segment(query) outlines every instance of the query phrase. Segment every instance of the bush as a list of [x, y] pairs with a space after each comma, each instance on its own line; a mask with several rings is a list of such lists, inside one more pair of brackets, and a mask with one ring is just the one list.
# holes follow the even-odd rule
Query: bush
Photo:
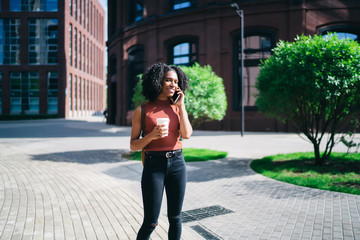
[[[207, 121], [218, 120], [222, 120], [226, 113], [227, 105], [227, 101], [224, 84], [222, 79], [214, 73], [209, 65], [202, 67], [197, 63], [190, 67], [184, 66], [180, 67], [189, 78], [189, 89], [186, 93], [185, 103], [189, 116], [190, 121], [195, 128], [200, 126], [203, 123]], [[145, 98], [141, 95], [142, 85], [140, 80], [134, 89], [134, 95], [132, 99], [135, 108], [145, 102]]]
[[[359, 109], [360, 93], [360, 47], [358, 43], [352, 40], [346, 39], [339, 40], [336, 35], [324, 36], [298, 36], [293, 43], [280, 41], [274, 50], [274, 54], [262, 64], [256, 85], [259, 92], [256, 103], [260, 110], [271, 116], [290, 123], [307, 137], [314, 146], [315, 159], [316, 163], [321, 164], [328, 158], [335, 143], [335, 134], [342, 130], [344, 120]], [[324, 152], [321, 156], [319, 146], [327, 131], [329, 133]]]

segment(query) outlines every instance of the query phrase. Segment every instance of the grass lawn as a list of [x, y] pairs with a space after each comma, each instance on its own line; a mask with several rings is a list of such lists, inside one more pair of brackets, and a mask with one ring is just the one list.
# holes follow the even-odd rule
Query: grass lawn
[[[226, 157], [228, 153], [223, 151], [205, 149], [185, 148], [183, 150], [183, 154], [186, 162], [206, 161], [211, 160], [221, 159]], [[124, 154], [121, 156], [127, 159], [141, 161], [141, 152], [139, 151], [137, 152], [132, 152]]]
[[308, 152], [306, 153], [302, 153], [282, 154], [266, 157], [262, 159], [256, 160], [251, 163], [251, 168], [255, 171], [265, 176], [281, 181], [297, 185], [333, 191], [355, 194], [360, 195], [360, 153], [353, 153], [347, 155], [343, 153], [332, 153], [331, 158], [322, 165], [314, 165], [314, 152]]

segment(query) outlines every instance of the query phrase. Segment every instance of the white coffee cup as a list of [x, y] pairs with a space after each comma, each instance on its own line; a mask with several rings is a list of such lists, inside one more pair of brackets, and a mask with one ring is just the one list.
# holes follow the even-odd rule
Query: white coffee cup
[[161, 136], [164, 137], [168, 136], [169, 123], [170, 119], [168, 118], [158, 118], [156, 119], [157, 125], [165, 125], [166, 130], [167, 128], [167, 133]]

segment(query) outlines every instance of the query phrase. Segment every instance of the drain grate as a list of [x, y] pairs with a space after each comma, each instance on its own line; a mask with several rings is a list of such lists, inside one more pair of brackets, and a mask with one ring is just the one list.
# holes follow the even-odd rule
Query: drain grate
[[194, 225], [196, 226], [191, 226], [192, 229], [207, 240], [221, 240], [223, 239], [219, 237], [214, 234], [207, 229], [199, 225]]
[[234, 212], [218, 205], [214, 205], [216, 206], [213, 206], [202, 208], [182, 212], [182, 221], [185, 222], [189, 222], [199, 220], [210, 217], [221, 215], [229, 213], [230, 213]]

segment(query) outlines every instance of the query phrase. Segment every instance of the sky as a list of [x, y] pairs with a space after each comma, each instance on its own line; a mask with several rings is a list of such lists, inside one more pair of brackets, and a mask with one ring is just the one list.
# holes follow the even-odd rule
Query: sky
[[99, 0], [100, 4], [104, 7], [105, 10], [107, 10], [107, 0]]

